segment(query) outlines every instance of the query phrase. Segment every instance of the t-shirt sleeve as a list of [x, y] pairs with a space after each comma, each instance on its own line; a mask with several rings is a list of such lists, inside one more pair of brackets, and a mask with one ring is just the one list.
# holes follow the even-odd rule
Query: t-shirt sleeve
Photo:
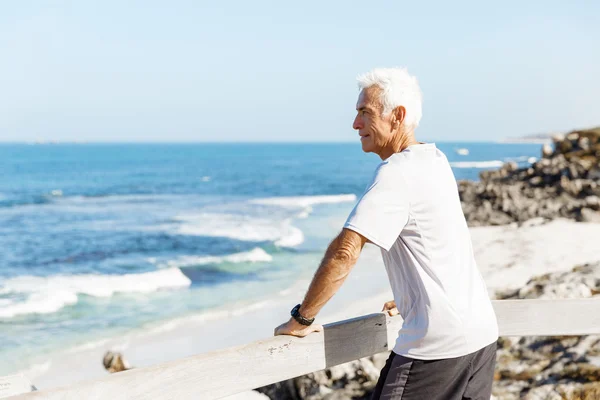
[[409, 209], [409, 202], [406, 187], [401, 171], [395, 166], [388, 163], [384, 163], [379, 166], [374, 175], [372, 182], [368, 185], [366, 190], [359, 200], [343, 226], [360, 234], [376, 245], [388, 251], [395, 242], [408, 221]]

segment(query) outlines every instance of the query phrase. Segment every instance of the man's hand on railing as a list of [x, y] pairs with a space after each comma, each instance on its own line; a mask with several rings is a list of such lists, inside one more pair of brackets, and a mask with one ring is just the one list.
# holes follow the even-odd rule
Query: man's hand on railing
[[399, 314], [399, 312], [396, 306], [396, 304], [394, 300], [384, 303], [382, 311], [383, 312], [387, 312], [389, 316], [394, 316]]
[[321, 332], [324, 328], [320, 325], [315, 324], [308, 326], [303, 325], [299, 323], [291, 317], [289, 321], [277, 327], [274, 332], [274, 336], [281, 335], [288, 335], [300, 337], [304, 337], [313, 332]]

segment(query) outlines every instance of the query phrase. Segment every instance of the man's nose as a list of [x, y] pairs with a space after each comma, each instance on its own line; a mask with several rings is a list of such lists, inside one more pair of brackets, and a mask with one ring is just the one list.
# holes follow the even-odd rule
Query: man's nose
[[353, 129], [357, 130], [361, 129], [362, 125], [362, 124], [358, 115], [357, 115], [354, 120], [353, 125]]

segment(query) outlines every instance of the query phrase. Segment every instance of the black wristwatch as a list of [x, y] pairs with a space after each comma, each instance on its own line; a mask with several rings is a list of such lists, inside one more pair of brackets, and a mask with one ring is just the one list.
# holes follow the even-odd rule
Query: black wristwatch
[[301, 306], [301, 304], [297, 304], [291, 311], [291, 316], [298, 322], [303, 325], [308, 326], [309, 326], [314, 322], [315, 318], [309, 319], [306, 318], [302, 316], [299, 312], [299, 310]]

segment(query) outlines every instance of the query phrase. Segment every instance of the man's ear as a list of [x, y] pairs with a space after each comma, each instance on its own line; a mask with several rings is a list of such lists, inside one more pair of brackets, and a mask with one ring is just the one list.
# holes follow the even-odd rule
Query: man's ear
[[393, 114], [395, 119], [395, 124], [402, 125], [403, 121], [405, 120], [406, 114], [406, 110], [404, 106], [398, 106], [393, 110]]

